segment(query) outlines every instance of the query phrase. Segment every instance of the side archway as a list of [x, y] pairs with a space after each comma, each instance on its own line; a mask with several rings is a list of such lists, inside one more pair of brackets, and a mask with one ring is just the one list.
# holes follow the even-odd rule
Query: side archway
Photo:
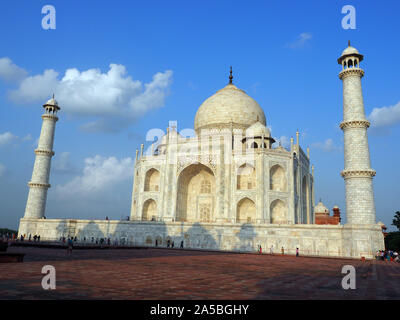
[[271, 203], [270, 207], [271, 219], [271, 223], [274, 224], [282, 224], [287, 222], [287, 205], [282, 200], [278, 199], [276, 199]]
[[256, 186], [256, 175], [255, 168], [251, 165], [247, 163], [244, 164], [238, 168], [237, 179], [237, 189], [240, 190], [245, 190], [254, 189]]
[[309, 194], [307, 177], [305, 175], [302, 180], [302, 223], [308, 223], [309, 221]]
[[144, 202], [143, 207], [142, 216], [142, 220], [155, 220], [157, 216], [157, 205], [156, 201], [152, 199], [149, 199]]
[[237, 207], [237, 211], [236, 222], [241, 223], [254, 223], [256, 220], [256, 207], [254, 201], [248, 198], [243, 198], [238, 202]]
[[285, 171], [282, 166], [278, 165], [274, 165], [270, 170], [270, 190], [286, 192], [287, 190], [287, 184], [286, 175]]
[[146, 172], [145, 179], [144, 191], [159, 191], [159, 187], [160, 175], [159, 171], [153, 168]]

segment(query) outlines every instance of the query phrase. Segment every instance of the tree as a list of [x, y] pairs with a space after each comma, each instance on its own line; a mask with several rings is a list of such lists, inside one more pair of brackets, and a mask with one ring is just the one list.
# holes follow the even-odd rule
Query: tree
[[400, 211], [397, 211], [395, 214], [394, 219], [392, 221], [392, 225], [397, 227], [397, 228], [400, 232]]

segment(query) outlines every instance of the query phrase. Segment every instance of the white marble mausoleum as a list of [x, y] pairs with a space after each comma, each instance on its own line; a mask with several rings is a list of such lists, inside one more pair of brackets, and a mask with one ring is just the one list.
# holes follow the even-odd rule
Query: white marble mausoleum
[[341, 173], [345, 180], [346, 190], [346, 224], [330, 225], [315, 225], [314, 204], [314, 180], [309, 151], [304, 152], [300, 145], [298, 132], [287, 148], [276, 144], [267, 126], [266, 116], [258, 103], [233, 83], [232, 70], [227, 85], [205, 100], [198, 109], [194, 121], [194, 135], [188, 137], [180, 134], [175, 126], [169, 127], [165, 135], [144, 153], [144, 145], [136, 152], [130, 221], [43, 219], [49, 180], [55, 126], [59, 105], [53, 98], [44, 105], [43, 125], [36, 156], [25, 215], [20, 221], [19, 234], [41, 235], [41, 239], [56, 240], [62, 237], [77, 237], [78, 241], [105, 238], [139, 246], [164, 246], [168, 242], [174, 242], [176, 246], [182, 242], [186, 248], [243, 251], [256, 251], [260, 244], [265, 251], [272, 247], [279, 252], [283, 246], [286, 253], [295, 253], [297, 247], [302, 255], [372, 258], [376, 250], [384, 249], [381, 225], [376, 223], [372, 178], [376, 173], [370, 166], [367, 130], [369, 123], [365, 116], [362, 94], [361, 82], [364, 72], [359, 65], [364, 57], [349, 44], [338, 60], [342, 68], [339, 76], [343, 83], [343, 121], [340, 126], [344, 133], [345, 168]]

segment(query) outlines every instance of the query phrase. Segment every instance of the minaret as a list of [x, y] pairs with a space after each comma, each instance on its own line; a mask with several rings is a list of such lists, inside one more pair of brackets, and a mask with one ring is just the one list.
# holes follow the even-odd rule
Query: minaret
[[47, 191], [50, 186], [49, 181], [51, 159], [54, 154], [52, 150], [53, 146], [56, 120], [58, 120], [57, 113], [60, 109], [53, 95], [53, 98], [47, 101], [42, 107], [46, 110], [42, 116], [43, 121], [38, 147], [35, 151], [36, 156], [31, 181], [27, 184], [30, 187], [24, 218], [33, 218], [40, 219], [44, 217], [47, 195]]
[[360, 63], [363, 59], [363, 55], [359, 54], [358, 50], [350, 46], [350, 40], [349, 45], [343, 52], [341, 56], [337, 61], [342, 67], [339, 77], [343, 83], [343, 121], [340, 126], [344, 133], [344, 169], [341, 173], [345, 181], [346, 197], [346, 209], [347, 223], [352, 224], [375, 224], [376, 220], [372, 179], [375, 174], [374, 170], [370, 168], [370, 159], [367, 133], [367, 129], [370, 124], [365, 115], [361, 83], [364, 72], [360, 67]]

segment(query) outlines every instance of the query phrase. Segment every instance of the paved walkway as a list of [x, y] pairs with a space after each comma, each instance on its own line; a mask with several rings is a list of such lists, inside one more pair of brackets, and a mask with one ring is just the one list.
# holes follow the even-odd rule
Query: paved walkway
[[[98, 250], [74, 250], [72, 257], [68, 257], [65, 249], [54, 249], [23, 247], [10, 247], [8, 251], [26, 253], [24, 263], [0, 264], [0, 299], [400, 299], [400, 264], [396, 263], [342, 259], [331, 259], [274, 255], [241, 254], [163, 249], [120, 249]], [[41, 270], [45, 264], [52, 265], [56, 268], [57, 289], [50, 291], [43, 290], [41, 286], [42, 275]], [[341, 286], [342, 274], [342, 265], [354, 265], [357, 271], [356, 290], [343, 290]]]

